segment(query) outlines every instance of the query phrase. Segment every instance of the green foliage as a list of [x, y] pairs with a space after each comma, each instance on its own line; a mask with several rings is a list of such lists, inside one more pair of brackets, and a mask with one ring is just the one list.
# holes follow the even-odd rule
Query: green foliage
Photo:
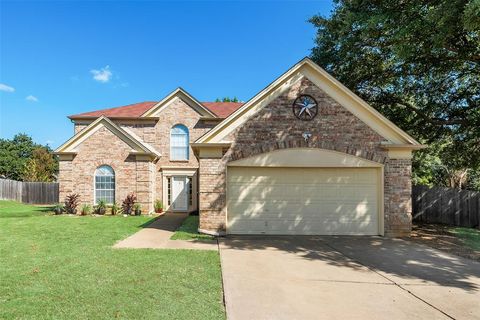
[[52, 209], [55, 214], [58, 215], [62, 214], [65, 210], [64, 209], [64, 205], [62, 204], [57, 204], [55, 205], [54, 205], [53, 209]]
[[107, 204], [105, 200], [99, 199], [101, 200], [97, 200], [97, 203], [95, 207], [95, 213], [98, 214], [102, 215], [105, 214], [107, 206]]
[[[480, 83], [480, 6], [479, 0], [397, 1], [337, 1], [330, 18], [315, 16], [309, 20], [317, 29], [316, 44], [312, 51], [311, 58], [358, 95], [420, 141], [433, 146], [414, 158], [414, 178], [416, 182], [434, 181], [439, 177], [433, 177], [435, 170], [445, 171], [450, 184], [476, 176], [480, 168]], [[456, 187], [466, 186], [460, 182]]]
[[22, 180], [26, 181], [51, 182], [56, 180], [55, 176], [58, 171], [58, 160], [54, 156], [47, 148], [43, 147], [38, 147], [33, 150], [32, 155], [29, 159], [25, 162], [23, 171], [21, 175]]
[[239, 102], [238, 98], [236, 97], [231, 98], [229, 97], [225, 97], [221, 99], [220, 98], [216, 98], [215, 102]]
[[87, 204], [83, 204], [81, 208], [81, 215], [89, 215], [91, 213], [92, 209], [91, 205]]
[[455, 146], [452, 146], [452, 141], [441, 140], [430, 144], [428, 148], [415, 152], [412, 164], [413, 165], [412, 180], [413, 184], [418, 184], [432, 186], [442, 186], [456, 188], [464, 188], [476, 190], [480, 190], [479, 187], [478, 174], [480, 171], [468, 167], [469, 163], [463, 163], [465, 157], [463, 158], [459, 156], [462, 153], [457, 152]]
[[157, 199], [156, 201], [155, 199], [154, 206], [155, 211], [158, 211], [163, 210], [163, 202], [161, 200]]
[[116, 215], [118, 212], [119, 214], [119, 212], [121, 208], [115, 201], [111, 207], [111, 213], [112, 215]]
[[135, 203], [133, 207], [134, 209], [135, 215], [141, 215], [141, 205], [139, 203]]
[[[42, 146], [33, 142], [32, 138], [25, 134], [17, 134], [11, 140], [7, 139], [0, 139], [0, 176], [15, 180], [22, 180], [25, 174], [30, 170], [35, 170], [35, 174], [28, 176], [31, 181], [54, 181], [54, 176], [58, 171], [58, 162], [56, 158], [51, 155], [51, 149], [47, 146]], [[40, 180], [33, 180], [38, 176]], [[44, 163], [41, 161], [47, 161]]]

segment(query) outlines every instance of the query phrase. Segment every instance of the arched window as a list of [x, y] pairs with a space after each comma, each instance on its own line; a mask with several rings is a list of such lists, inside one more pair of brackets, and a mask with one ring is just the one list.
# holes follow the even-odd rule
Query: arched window
[[98, 203], [98, 201], [103, 200], [108, 204], [113, 204], [115, 201], [115, 174], [112, 168], [106, 165], [102, 165], [95, 170], [95, 203]]
[[171, 128], [170, 137], [170, 160], [189, 160], [189, 134], [188, 129], [185, 125], [178, 124]]

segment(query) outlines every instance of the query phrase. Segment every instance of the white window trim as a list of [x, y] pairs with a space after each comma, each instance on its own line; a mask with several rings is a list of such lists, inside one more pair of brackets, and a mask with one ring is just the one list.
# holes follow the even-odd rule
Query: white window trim
[[[180, 123], [175, 125], [171, 127], [170, 132], [169, 140], [170, 146], [170, 153], [169, 158], [170, 156], [170, 161], [189, 161], [190, 150], [189, 139], [189, 131], [188, 127], [183, 124]], [[174, 147], [172, 144], [172, 130], [177, 127], [182, 127], [187, 130], [185, 131], [186, 137], [186, 146], [181, 146], [182, 148], [186, 148], [186, 158], [176, 159], [175, 160], [172, 156], [173, 154], [172, 150]], [[181, 148], [176, 146], [175, 146], [177, 148]], [[179, 135], [181, 134], [177, 134], [175, 135]]]
[[114, 168], [109, 165], [103, 164], [105, 165], [101, 165], [95, 168], [93, 175], [93, 196], [94, 202], [93, 200], [93, 205], [97, 205], [97, 201], [96, 190], [97, 192], [96, 183], [96, 173], [98, 169], [104, 166], [110, 167], [111, 171], [112, 169], [114, 180], [114, 188], [112, 189], [100, 189], [103, 190], [113, 190], [113, 202], [111, 203], [105, 203], [108, 205], [113, 205], [116, 201], [115, 202], [116, 192], [116, 174]]

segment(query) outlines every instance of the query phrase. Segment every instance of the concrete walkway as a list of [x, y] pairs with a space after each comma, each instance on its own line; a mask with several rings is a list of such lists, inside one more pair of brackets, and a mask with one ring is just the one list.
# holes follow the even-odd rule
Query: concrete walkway
[[167, 213], [141, 230], [129, 237], [116, 243], [113, 247], [116, 248], [134, 248], [169, 249], [183, 249], [206, 250], [218, 250], [218, 244], [216, 240], [211, 241], [183, 240], [170, 240], [170, 238], [181, 224], [189, 215], [185, 213]]
[[480, 263], [440, 252], [431, 248], [403, 240], [374, 237], [234, 237], [219, 240], [227, 319], [387, 319], [480, 319]]

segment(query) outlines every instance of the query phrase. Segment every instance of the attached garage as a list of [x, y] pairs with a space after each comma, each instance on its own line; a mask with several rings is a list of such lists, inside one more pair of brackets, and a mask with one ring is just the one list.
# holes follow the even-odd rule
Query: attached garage
[[287, 149], [264, 154], [230, 163], [227, 172], [227, 234], [327, 235], [374, 235], [383, 234], [382, 165], [339, 152], [317, 149]]
[[199, 159], [199, 231], [212, 234], [367, 235], [409, 236], [412, 224], [411, 189], [412, 151], [424, 148], [421, 144], [348, 89], [312, 61], [306, 57], [282, 75], [192, 144]]

